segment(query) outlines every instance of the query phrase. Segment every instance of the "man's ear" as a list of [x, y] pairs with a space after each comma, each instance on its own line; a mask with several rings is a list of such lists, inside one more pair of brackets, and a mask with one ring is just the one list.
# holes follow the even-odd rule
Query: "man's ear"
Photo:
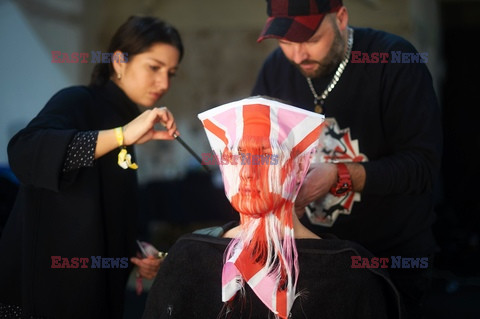
[[348, 26], [348, 12], [346, 7], [344, 6], [343, 6], [337, 11], [336, 16], [336, 20], [339, 30], [341, 31], [345, 30]]

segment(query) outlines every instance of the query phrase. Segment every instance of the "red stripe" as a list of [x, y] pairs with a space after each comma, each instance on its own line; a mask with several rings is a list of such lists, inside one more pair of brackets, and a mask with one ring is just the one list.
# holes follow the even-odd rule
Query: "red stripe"
[[265, 266], [259, 263], [255, 263], [252, 259], [252, 252], [248, 249], [244, 249], [240, 254], [235, 262], [235, 265], [240, 272], [241, 272], [242, 276], [247, 282]]
[[284, 318], [288, 318], [287, 313], [287, 295], [286, 290], [277, 290], [276, 299], [276, 309], [278, 312], [279, 317], [283, 319]]
[[207, 119], [203, 121], [204, 127], [207, 129], [215, 135], [224, 142], [225, 145], [228, 145], [228, 141], [224, 130], [220, 128], [212, 122], [209, 120]]
[[280, 176], [282, 184], [291, 170], [290, 164], [291, 166], [294, 159], [306, 149], [319, 138], [321, 132], [326, 122], [324, 122], [313, 130], [301, 141], [294, 147], [292, 149], [290, 153], [290, 157], [287, 161], [282, 168], [281, 172], [281, 176]]
[[295, 157], [299, 154], [306, 150], [307, 148], [319, 138], [321, 131], [323, 128], [325, 122], [322, 123], [322, 124], [318, 126], [313, 130], [301, 141], [293, 148], [291, 154]]
[[244, 124], [243, 133], [243, 137], [248, 136], [253, 136], [264, 137], [269, 138], [270, 134], [271, 125], [270, 120], [270, 107], [266, 105], [260, 104], [251, 104], [249, 105], [244, 105], [243, 110], [243, 116]]

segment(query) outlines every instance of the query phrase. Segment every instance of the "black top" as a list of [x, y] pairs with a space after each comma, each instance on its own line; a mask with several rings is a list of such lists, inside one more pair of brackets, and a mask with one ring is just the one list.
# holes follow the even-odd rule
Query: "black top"
[[[354, 243], [338, 239], [330, 235], [324, 235], [324, 239], [297, 239], [296, 243], [299, 256], [298, 260], [300, 269], [297, 290], [302, 295], [295, 300], [291, 313], [291, 319], [308, 318], [336, 319], [347, 318], [400, 318], [401, 304], [399, 295], [383, 269], [352, 268], [351, 256], [362, 256], [371, 258], [371, 254], [362, 247]], [[180, 238], [170, 250], [149, 292], [143, 319], [182, 318], [273, 318], [273, 314], [260, 300], [245, 283], [245, 297], [241, 298], [237, 292], [233, 306], [228, 310], [221, 300], [223, 256], [225, 250], [231, 239], [202, 234], [189, 234]]]
[[[21, 184], [15, 205], [11, 213], [0, 242], [0, 303], [21, 306], [26, 314], [52, 318], [122, 318], [124, 289], [128, 276], [128, 268], [103, 269], [91, 268], [92, 256], [123, 258], [134, 256], [135, 250], [137, 195], [136, 171], [122, 169], [117, 164], [117, 149], [94, 161], [93, 167], [84, 167], [62, 173], [68, 147], [74, 135], [80, 131], [93, 131], [112, 128], [125, 125], [140, 113], [136, 105], [111, 81], [103, 87], [89, 87], [79, 86], [63, 89], [53, 96], [47, 104], [29, 124], [12, 138], [8, 146], [8, 154], [11, 167]], [[52, 256], [68, 257], [71, 263], [73, 257], [89, 258], [88, 269], [52, 269]]]
[[[354, 40], [352, 50], [364, 53], [390, 53], [389, 63], [348, 63], [337, 84], [325, 100], [324, 110], [327, 120], [335, 120], [341, 130], [349, 130], [349, 144], [338, 140], [336, 152], [346, 151], [345, 155], [357, 154], [367, 159], [363, 164], [366, 171], [365, 186], [359, 202], [354, 202], [350, 215], [340, 215], [331, 228], [315, 226], [304, 220], [310, 229], [317, 233], [329, 231], [341, 238], [358, 242], [378, 256], [404, 255], [426, 256], [435, 251], [436, 245], [430, 228], [434, 220], [433, 201], [434, 186], [440, 168], [442, 141], [440, 110], [432, 84], [432, 80], [423, 58], [414, 63], [394, 63], [392, 52], [416, 53], [415, 48], [405, 40], [395, 35], [370, 29], [354, 28]], [[314, 110], [314, 98], [305, 77], [288, 60], [278, 47], [266, 60], [260, 72], [252, 94], [271, 96], [308, 110]], [[316, 92], [320, 95], [331, 80], [330, 76], [313, 80]], [[337, 132], [325, 132], [332, 138]], [[321, 151], [332, 151], [327, 147]]]

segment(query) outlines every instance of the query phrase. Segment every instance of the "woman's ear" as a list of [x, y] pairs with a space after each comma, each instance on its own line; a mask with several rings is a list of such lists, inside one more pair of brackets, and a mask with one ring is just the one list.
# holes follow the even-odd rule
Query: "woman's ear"
[[128, 60], [127, 58], [121, 51], [117, 50], [112, 55], [111, 61], [114, 71], [115, 71], [114, 78], [119, 80], [123, 77]]

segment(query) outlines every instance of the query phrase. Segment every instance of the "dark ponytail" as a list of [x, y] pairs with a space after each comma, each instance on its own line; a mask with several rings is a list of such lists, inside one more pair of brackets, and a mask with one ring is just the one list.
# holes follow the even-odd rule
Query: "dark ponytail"
[[111, 72], [110, 70], [111, 68], [110, 64], [104, 63], [97, 63], [92, 71], [90, 85], [93, 86], [102, 86], [106, 83], [107, 83], [110, 78]]
[[[121, 25], [112, 38], [107, 52], [112, 53], [118, 50], [128, 54], [128, 60], [132, 59], [135, 55], [145, 52], [155, 43], [162, 43], [169, 44], [177, 48], [179, 52], [179, 63], [184, 55], [184, 50], [181, 38], [179, 32], [171, 25], [155, 17], [149, 17], [131, 16], [125, 23]], [[92, 72], [90, 86], [102, 86], [107, 83], [114, 71], [112, 63], [98, 63]]]

